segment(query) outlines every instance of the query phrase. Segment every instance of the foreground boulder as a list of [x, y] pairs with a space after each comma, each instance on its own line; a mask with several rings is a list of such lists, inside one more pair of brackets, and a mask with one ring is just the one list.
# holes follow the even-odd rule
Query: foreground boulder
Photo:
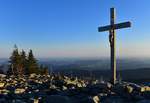
[[96, 103], [93, 99], [92, 97], [84, 97], [86, 98], [82, 98], [78, 103]]
[[150, 103], [150, 100], [142, 100], [137, 102], [135, 103]]
[[47, 96], [46, 99], [46, 103], [73, 103], [67, 96], [55, 95], [50, 95], [52, 96]]

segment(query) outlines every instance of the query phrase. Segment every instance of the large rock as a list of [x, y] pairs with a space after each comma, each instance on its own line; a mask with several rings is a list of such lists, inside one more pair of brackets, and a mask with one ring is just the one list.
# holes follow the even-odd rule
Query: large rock
[[112, 91], [120, 95], [125, 94], [131, 94], [133, 91], [134, 89], [135, 88], [127, 84], [118, 84], [114, 85], [114, 86], [112, 90], [114, 90]]
[[80, 98], [79, 103], [96, 103], [93, 99], [92, 97], [86, 97], [81, 99]]
[[150, 87], [148, 86], [141, 86], [141, 88], [139, 88], [140, 92], [145, 92], [150, 91]]
[[93, 95], [98, 95], [100, 93], [105, 93], [109, 92], [109, 91], [111, 87], [111, 85], [107, 83], [98, 83], [100, 84], [91, 85], [86, 88], [90, 89], [88, 90], [88, 94]]
[[0, 74], [1, 79], [2, 78], [5, 78], [7, 76], [4, 74]]
[[137, 102], [135, 103], [150, 103], [150, 100], [142, 100]]
[[[110, 96], [110, 97], [108, 97], [103, 100], [102, 101], [101, 103], [132, 103], [132, 102], [128, 102], [123, 100], [125, 100], [118, 96], [115, 97], [115, 96]], [[134, 103], [134, 102], [133, 102]]]
[[69, 98], [65, 96], [55, 95], [50, 95], [52, 96], [47, 96], [46, 99], [46, 103], [72, 103], [72, 102]]
[[145, 98], [150, 99], [150, 91], [145, 91], [147, 92], [142, 92], [142, 96]]
[[133, 88], [130, 86], [125, 86], [125, 92], [130, 94], [131, 93], [133, 92]]
[[135, 91], [141, 91], [141, 86], [134, 83], [128, 83], [125, 85], [128, 85], [132, 87]]
[[6, 103], [7, 100], [4, 98], [0, 98], [0, 103]]

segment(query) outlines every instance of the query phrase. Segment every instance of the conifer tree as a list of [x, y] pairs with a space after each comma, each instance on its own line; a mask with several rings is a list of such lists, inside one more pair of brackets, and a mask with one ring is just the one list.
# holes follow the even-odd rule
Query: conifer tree
[[18, 75], [20, 66], [20, 56], [18, 50], [18, 48], [15, 44], [14, 49], [10, 58], [10, 62], [9, 60], [10, 63], [9, 74]]
[[28, 55], [27, 62], [27, 70], [29, 74], [33, 73], [37, 73], [38, 74], [39, 73], [39, 69], [37, 61], [34, 56], [32, 50], [30, 50]]
[[41, 74], [47, 75], [48, 73], [48, 67], [46, 67], [42, 65], [39, 67], [36, 59], [33, 54], [32, 50], [29, 51], [28, 56], [26, 56], [26, 54], [24, 50], [23, 50], [20, 52], [19, 53], [18, 48], [15, 44], [14, 49], [10, 58], [10, 66], [8, 72], [7, 70], [8, 74], [18, 75], [20, 76], [25, 74], [27, 75], [32, 73]]
[[20, 58], [21, 62], [20, 60], [21, 64], [21, 70], [22, 68], [21, 73], [22, 74], [27, 74], [27, 69], [26, 71], [27, 67], [27, 63], [26, 54], [24, 50], [22, 50], [20, 54], [21, 60]]

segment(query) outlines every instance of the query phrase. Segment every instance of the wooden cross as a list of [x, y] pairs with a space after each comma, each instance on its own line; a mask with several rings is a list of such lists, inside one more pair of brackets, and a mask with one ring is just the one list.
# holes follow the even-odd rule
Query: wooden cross
[[115, 10], [114, 8], [110, 8], [110, 20], [111, 18], [110, 23], [110, 25], [99, 27], [98, 30], [99, 32], [108, 31], [109, 31], [109, 39], [111, 50], [111, 81], [114, 85], [116, 82], [116, 38], [115, 29], [119, 29], [124, 28], [131, 27], [131, 22], [126, 22], [115, 24]]

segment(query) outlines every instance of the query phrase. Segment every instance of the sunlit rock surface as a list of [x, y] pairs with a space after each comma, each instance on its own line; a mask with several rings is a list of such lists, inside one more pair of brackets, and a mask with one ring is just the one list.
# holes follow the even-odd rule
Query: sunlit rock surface
[[108, 82], [101, 82], [97, 80], [83, 80], [76, 77], [69, 77], [62, 75], [55, 75], [57, 74], [49, 75], [40, 75], [32, 74], [28, 76], [23, 76], [19, 77], [15, 76], [8, 76], [0, 74], [0, 103], [150, 103], [150, 87], [145, 85], [138, 85], [133, 83], [123, 82], [117, 83], [114, 85]]

